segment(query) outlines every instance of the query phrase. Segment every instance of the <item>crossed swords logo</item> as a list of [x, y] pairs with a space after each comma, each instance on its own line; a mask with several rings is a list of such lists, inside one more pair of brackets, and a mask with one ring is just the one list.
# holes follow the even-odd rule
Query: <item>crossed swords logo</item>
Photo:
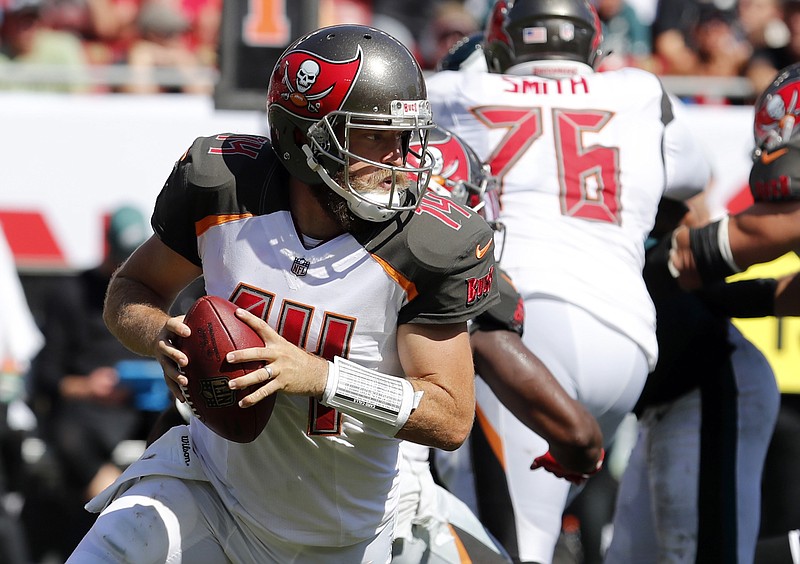
[[776, 144], [786, 141], [790, 138], [796, 123], [797, 117], [800, 112], [797, 108], [798, 96], [798, 91], [796, 88], [792, 93], [790, 101], [787, 107], [782, 97], [778, 93], [767, 100], [766, 107], [767, 113], [770, 118], [774, 120], [774, 123], [764, 125], [763, 128], [769, 132], [770, 141], [767, 145]]
[[330, 86], [322, 92], [315, 94], [306, 94], [314, 85], [320, 73], [320, 65], [315, 61], [307, 59], [300, 65], [295, 76], [296, 89], [292, 84], [289, 78], [289, 64], [287, 60], [284, 64], [284, 70], [283, 81], [289, 92], [282, 93], [281, 97], [299, 107], [305, 106], [308, 111], [314, 113], [318, 112], [321, 106], [321, 102], [316, 102], [329, 94], [333, 90], [334, 85]]

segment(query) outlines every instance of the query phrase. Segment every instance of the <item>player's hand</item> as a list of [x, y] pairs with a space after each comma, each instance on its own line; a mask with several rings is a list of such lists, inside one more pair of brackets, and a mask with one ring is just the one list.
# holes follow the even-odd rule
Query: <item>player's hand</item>
[[679, 226], [673, 233], [671, 239], [671, 247], [669, 253], [668, 266], [674, 278], [676, 278], [681, 288], [687, 291], [691, 291], [696, 290], [702, 287], [703, 283], [697, 268], [691, 248], [689, 236], [689, 228], [685, 226]]
[[241, 308], [236, 311], [236, 316], [254, 329], [264, 342], [264, 347], [244, 349], [229, 353], [226, 360], [231, 363], [254, 361], [265, 361], [267, 365], [238, 378], [230, 380], [230, 389], [242, 389], [254, 384], [265, 384], [255, 392], [242, 399], [241, 403], [242, 407], [249, 407], [278, 391], [289, 394], [310, 396], [320, 398], [325, 388], [328, 370], [328, 361], [305, 350], [289, 342], [280, 335], [262, 319]]
[[531, 470], [542, 468], [558, 477], [577, 485], [582, 485], [593, 475], [597, 474], [602, 467], [604, 459], [605, 452], [601, 451], [600, 457], [594, 470], [588, 473], [580, 473], [567, 470], [548, 452], [536, 458], [535, 458], [531, 466]]
[[183, 369], [188, 363], [188, 357], [173, 345], [175, 336], [186, 337], [190, 336], [192, 330], [183, 323], [184, 315], [168, 319], [157, 336], [155, 350], [155, 357], [161, 366], [168, 386], [173, 395], [181, 402], [186, 401], [179, 386], [188, 386], [188, 380], [183, 374]]

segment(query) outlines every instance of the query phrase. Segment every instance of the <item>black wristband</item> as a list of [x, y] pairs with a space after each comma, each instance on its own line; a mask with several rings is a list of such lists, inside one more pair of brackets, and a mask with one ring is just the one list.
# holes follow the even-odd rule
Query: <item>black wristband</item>
[[[671, 273], [668, 265], [671, 246], [671, 234], [668, 233], [653, 245], [646, 249], [645, 264], [642, 273], [649, 292], [654, 301], [666, 299], [678, 292], [682, 292], [675, 277]], [[646, 246], [651, 244], [652, 239], [648, 239]]]
[[712, 310], [722, 315], [735, 318], [757, 318], [775, 316], [775, 293], [778, 283], [776, 279], [770, 278], [759, 278], [726, 283], [718, 283], [704, 288], [697, 293]]
[[689, 230], [690, 246], [699, 275], [705, 285], [717, 282], [737, 272], [723, 257], [719, 244], [719, 235], [720, 221], [716, 221], [699, 228], [693, 228]]

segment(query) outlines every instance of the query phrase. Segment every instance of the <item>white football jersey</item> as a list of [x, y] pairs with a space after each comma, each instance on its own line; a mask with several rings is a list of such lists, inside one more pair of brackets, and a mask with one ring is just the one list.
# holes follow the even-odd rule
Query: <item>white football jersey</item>
[[653, 225], [659, 201], [663, 194], [681, 200], [700, 192], [708, 182], [710, 167], [685, 125], [672, 114], [674, 101], [664, 91], [658, 78], [636, 68], [596, 74], [586, 67], [584, 73], [561, 79], [452, 71], [440, 72], [428, 78], [428, 90], [436, 123], [462, 136], [499, 178], [501, 189], [500, 221], [506, 225], [506, 245], [502, 263], [525, 300], [540, 294], [576, 304], [635, 340], [647, 354], [652, 368], [656, 362], [655, 312], [641, 275], [644, 262], [644, 242]]
[[[207, 294], [221, 296], [261, 317], [289, 342], [330, 360], [337, 355], [388, 375], [403, 375], [396, 339], [398, 325], [405, 323], [462, 323], [479, 314], [498, 300], [493, 253], [478, 252], [492, 241], [491, 229], [477, 214], [430, 193], [424, 196], [418, 208], [363, 232], [344, 234], [307, 249], [295, 228], [288, 206], [288, 178], [267, 139], [253, 136], [221, 135], [198, 139], [177, 164], [158, 199], [152, 221], [155, 233], [170, 247], [203, 268]], [[252, 530], [264, 530], [296, 544], [323, 546], [347, 546], [371, 537], [392, 522], [397, 502], [398, 439], [382, 434], [359, 419], [323, 406], [312, 398], [279, 394], [270, 419], [261, 435], [251, 443], [239, 444], [225, 440], [195, 419], [191, 425], [191, 441], [209, 479], [213, 482], [231, 513], [247, 522]]]

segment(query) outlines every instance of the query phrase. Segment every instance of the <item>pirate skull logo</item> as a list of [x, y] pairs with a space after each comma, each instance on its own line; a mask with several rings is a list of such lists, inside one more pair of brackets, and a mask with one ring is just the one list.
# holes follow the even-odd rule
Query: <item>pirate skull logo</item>
[[289, 61], [285, 61], [283, 81], [288, 91], [281, 94], [283, 99], [291, 101], [295, 106], [302, 107], [306, 107], [307, 111], [314, 113], [318, 112], [321, 106], [321, 102], [317, 102], [333, 91], [334, 85], [330, 86], [323, 91], [315, 94], [307, 93], [315, 84], [320, 74], [321, 70], [319, 63], [311, 59], [306, 59], [300, 65], [295, 75], [296, 88], [291, 84], [288, 71], [289, 67]]
[[297, 90], [301, 93], [307, 92], [315, 83], [320, 72], [320, 65], [315, 61], [309, 59], [303, 62], [297, 70], [296, 77]]

